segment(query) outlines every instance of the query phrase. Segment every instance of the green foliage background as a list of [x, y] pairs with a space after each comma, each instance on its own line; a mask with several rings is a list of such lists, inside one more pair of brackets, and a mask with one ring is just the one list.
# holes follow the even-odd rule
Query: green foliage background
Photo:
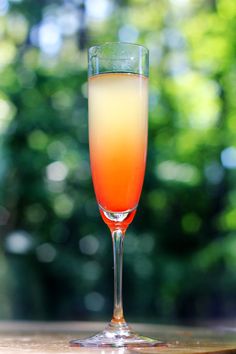
[[[1, 232], [0, 271], [0, 319], [109, 319], [111, 315], [113, 291], [111, 241], [108, 230], [101, 220], [95, 202], [89, 167], [87, 131], [87, 47], [107, 41], [125, 40], [146, 45], [150, 51], [150, 86], [149, 149], [146, 177], [138, 213], [128, 231], [125, 246], [124, 283], [124, 306], [129, 320], [170, 322], [175, 320], [232, 317], [236, 315], [236, 138], [236, 0], [175, 0], [78, 1], [59, 1], [0, 0], [0, 228]], [[57, 49], [53, 48], [49, 28], [43, 34], [42, 27], [46, 23], [57, 25]], [[50, 38], [46, 50], [39, 35]], [[74, 30], [69, 31], [70, 25], [74, 21]]]

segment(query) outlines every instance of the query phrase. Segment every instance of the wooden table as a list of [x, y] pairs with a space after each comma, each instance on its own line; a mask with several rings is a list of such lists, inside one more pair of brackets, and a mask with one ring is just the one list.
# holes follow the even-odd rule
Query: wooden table
[[71, 348], [68, 343], [72, 339], [85, 337], [104, 329], [105, 323], [77, 322], [50, 323], [28, 322], [0, 322], [0, 353], [8, 354], [33, 353], [38, 353], [42, 354], [53, 353], [61, 354], [66, 353], [93, 354], [118, 354], [157, 353], [170, 354], [215, 353], [219, 354], [236, 353], [236, 325], [229, 328], [219, 326], [214, 329], [171, 326], [163, 326], [139, 324], [132, 326], [137, 332], [157, 338], [166, 341], [170, 345], [166, 348], [138, 349], [126, 350], [128, 349], [95, 349]]

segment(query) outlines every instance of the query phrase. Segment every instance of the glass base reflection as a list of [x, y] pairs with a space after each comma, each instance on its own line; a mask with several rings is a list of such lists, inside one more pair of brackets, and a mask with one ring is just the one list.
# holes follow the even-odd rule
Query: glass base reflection
[[147, 337], [138, 335], [125, 323], [121, 325], [116, 325], [111, 322], [105, 329], [105, 330], [95, 335], [85, 339], [79, 339], [70, 341], [70, 346], [75, 347], [105, 348], [135, 348], [158, 347], [167, 347], [166, 343]]

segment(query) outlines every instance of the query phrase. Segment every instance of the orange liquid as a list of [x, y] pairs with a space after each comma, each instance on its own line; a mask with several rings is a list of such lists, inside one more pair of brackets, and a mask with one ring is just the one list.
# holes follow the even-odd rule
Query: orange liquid
[[98, 203], [106, 210], [116, 212], [120, 212], [131, 209], [137, 206], [140, 196], [144, 178], [146, 159], [147, 135], [148, 93], [148, 78], [139, 75], [122, 73], [111, 73], [107, 74], [102, 74], [89, 78], [89, 134], [90, 156], [93, 182]]

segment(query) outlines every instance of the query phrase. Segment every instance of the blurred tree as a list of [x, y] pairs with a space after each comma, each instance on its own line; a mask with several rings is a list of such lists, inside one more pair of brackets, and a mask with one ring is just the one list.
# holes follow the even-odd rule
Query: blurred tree
[[90, 45], [111, 41], [139, 42], [150, 48], [150, 100], [149, 149], [146, 178], [138, 213], [128, 232], [125, 247], [125, 306], [131, 319], [166, 321], [193, 318], [235, 316], [236, 277], [234, 270], [236, 262], [236, 185], [235, 180], [236, 158], [235, 133], [236, 129], [235, 72], [236, 5], [235, 0], [202, 1], [184, 0], [157, 1], [153, 0], [99, 1], [61, 0], [55, 1], [5, 0], [0, 2], [0, 214], [1, 240], [4, 252], [0, 253], [0, 280], [1, 318], [56, 319], [68, 319], [109, 318], [112, 306], [112, 259], [109, 233], [99, 216], [92, 188], [89, 165], [87, 131], [87, 79], [86, 48]]

